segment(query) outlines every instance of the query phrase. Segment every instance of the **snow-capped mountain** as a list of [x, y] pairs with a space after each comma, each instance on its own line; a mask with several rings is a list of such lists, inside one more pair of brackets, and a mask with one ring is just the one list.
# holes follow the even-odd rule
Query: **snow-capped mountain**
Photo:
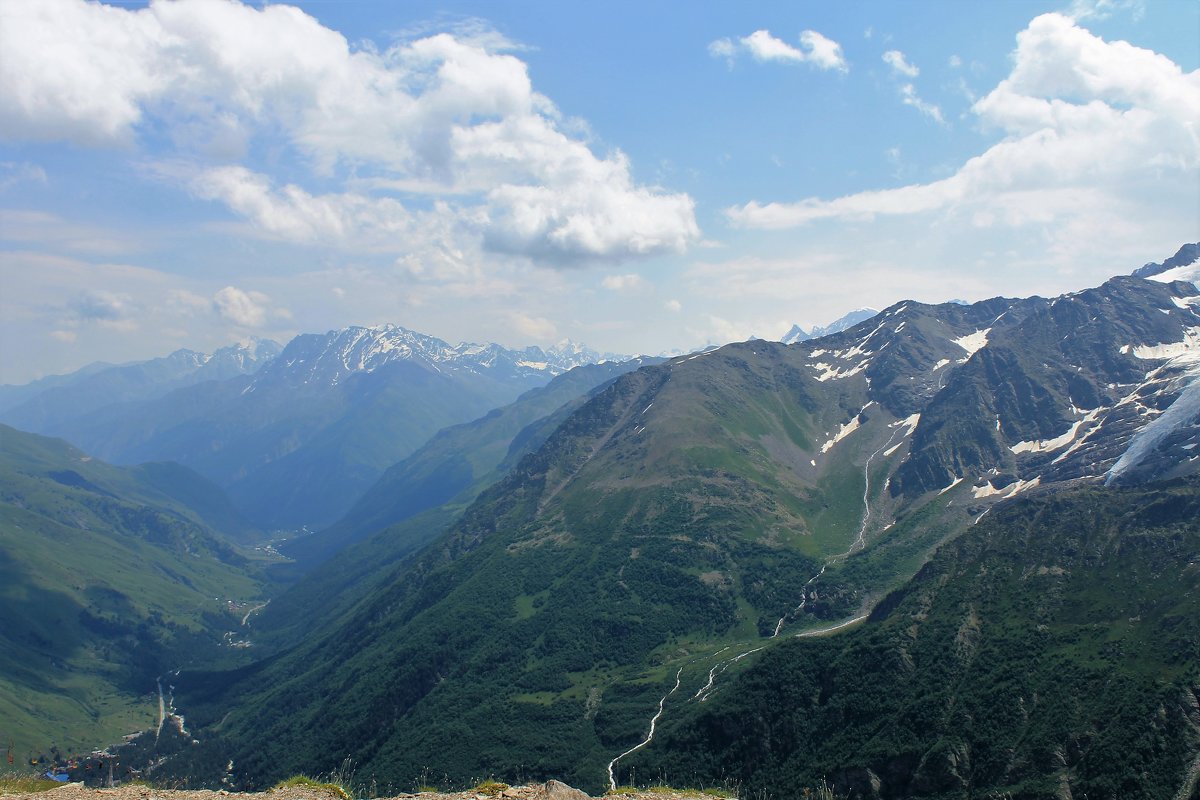
[[388, 324], [371, 327], [350, 327], [321, 334], [301, 334], [289, 342], [278, 360], [255, 379], [251, 389], [280, 380], [293, 384], [335, 385], [355, 373], [371, 373], [389, 364], [407, 362], [433, 371], [447, 373], [468, 372], [503, 380], [526, 381], [538, 385], [574, 367], [609, 360], [624, 360], [623, 357], [600, 353], [568, 340], [547, 349], [532, 346], [521, 349], [509, 349], [494, 343], [483, 344], [463, 343], [453, 346], [443, 340], [396, 325]]
[[[1127, 275], [1056, 298], [994, 298], [970, 304], [902, 302], [839, 333], [789, 345], [757, 339], [678, 357], [626, 373], [590, 397], [465, 511], [439, 541], [404, 567], [389, 559], [378, 578], [355, 577], [360, 585], [380, 586], [379, 595], [327, 623], [344, 650], [329, 654], [300, 648], [246, 678], [223, 698], [230, 708], [254, 709], [229, 725], [220, 712], [199, 736], [223, 737], [235, 762], [253, 758], [264, 737], [303, 745], [310, 733], [289, 715], [322, 716], [331, 730], [354, 730], [354, 736], [322, 743], [333, 753], [347, 745], [408, 758], [415, 768], [445, 751], [444, 714], [469, 706], [481, 719], [502, 718], [515, 729], [547, 731], [569, 744], [563, 763], [589, 763], [598, 776], [605, 761], [589, 755], [613, 723], [583, 718], [575, 676], [601, 661], [623, 675], [604, 692], [639, 699], [647, 718], [665, 708], [697, 707], [732, 664], [761, 650], [787, 669], [816, 652], [784, 639], [873, 622], [903, 596], [892, 592], [939, 543], [977, 524], [998, 503], [1085, 484], [1125, 484], [1200, 473], [1200, 291], [1190, 282], [1148, 280]], [[956, 592], [944, 627], [950, 639], [974, 636], [976, 591]], [[911, 619], [906, 612], [885, 667], [906, 679]], [[1062, 564], [1051, 556], [1009, 571], [1018, 587]], [[1151, 514], [1178, 522], [1178, 500], [1165, 491]], [[386, 707], [389, 725], [357, 725], [361, 708]], [[285, 681], [300, 704], [280, 712], [276, 686]], [[1028, 516], [1020, 540], [1041, 537], [1041, 513]], [[346, 679], [344, 665], [351, 657], [376, 666]], [[372, 539], [382, 550], [405, 538], [399, 531]], [[400, 697], [412, 675], [429, 676], [420, 689]], [[820, 678], [788, 696], [811, 701]], [[1055, 621], [1041, 606], [1023, 604], [1033, 619]], [[298, 635], [323, 624], [316, 607]], [[924, 608], [924, 591], [910, 595], [913, 613]], [[678, 670], [663, 671], [663, 653], [671, 653]], [[562, 712], [523, 700], [542, 696]], [[1122, 626], [1137, 611], [1116, 607]], [[948, 650], [937, 650], [926, 661], [944, 663]], [[970, 580], [991, 583], [994, 574], [979, 571]], [[279, 769], [292, 773], [304, 763], [298, 758]], [[633, 743], [645, 727], [628, 726]], [[632, 746], [613, 743], [611, 755]]]
[[271, 340], [250, 337], [244, 340], [216, 350], [210, 354], [187, 349], [179, 349], [164, 357], [118, 365], [97, 363], [63, 376], [51, 376], [25, 385], [0, 387], [0, 417], [6, 423], [31, 432], [54, 435], [66, 421], [80, 418], [112, 404], [153, 400], [177, 389], [210, 380], [222, 380], [254, 373], [280, 353], [283, 347]]
[[1179, 280], [1188, 280], [1194, 282], [1200, 277], [1200, 243], [1189, 243], [1184, 245], [1171, 257], [1160, 263], [1150, 262], [1137, 269], [1132, 273], [1135, 277], [1148, 278], [1164, 281]]
[[[549, 348], [509, 349], [496, 344], [449, 344], [441, 339], [395, 325], [350, 328], [297, 336], [272, 359], [278, 344], [250, 341], [206, 355], [183, 350], [155, 362], [191, 376], [187, 383], [139, 395], [135, 384], [120, 401], [90, 407], [87, 414], [47, 413], [26, 429], [64, 438], [98, 457], [121, 463], [173, 460], [189, 466], [227, 490], [232, 500], [249, 518], [264, 528], [318, 526], [335, 520], [389, 466], [405, 457], [440, 429], [477, 418], [578, 365], [610, 357], [568, 341]], [[251, 374], [249, 367], [264, 364]]]
[[879, 310], [863, 307], [850, 312], [826, 326], [815, 326], [811, 331], [807, 331], [796, 323], [780, 340], [783, 344], [792, 344], [818, 338], [843, 331], [878, 314]]

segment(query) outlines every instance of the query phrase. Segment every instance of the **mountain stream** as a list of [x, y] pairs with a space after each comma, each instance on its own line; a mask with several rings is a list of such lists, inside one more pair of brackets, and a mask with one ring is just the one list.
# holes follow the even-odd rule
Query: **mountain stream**
[[[870, 454], [864, 465], [863, 513], [861, 523], [855, 539], [846, 551], [827, 558], [821, 569], [804, 584], [799, 605], [790, 613], [780, 618], [771, 637], [776, 639], [781, 632], [787, 619], [803, 611], [807, 600], [809, 586], [821, 577], [829, 565], [846, 558], [866, 546], [865, 539], [871, 516], [870, 500], [870, 468], [874, 458], [894, 444], [897, 435], [907, 428], [910, 435], [914, 426], [906, 424], [909, 420], [899, 420], [890, 426], [896, 428], [887, 442]], [[653, 739], [657, 724], [663, 715], [668, 698], [680, 688], [682, 670], [697, 659], [692, 659], [677, 671], [675, 684], [660, 700], [656, 712], [651, 719], [646, 737], [635, 746], [617, 756], [608, 763], [607, 770], [610, 790], [616, 791], [617, 786], [615, 768], [622, 759], [649, 744]], [[768, 646], [763, 644], [717, 663], [708, 672], [707, 681], [690, 699], [705, 702], [716, 686], [716, 679], [732, 665]], [[868, 615], [864, 614], [823, 628], [811, 629], [795, 634], [796, 638], [815, 637], [843, 629], [866, 619]], [[726, 646], [712, 655], [715, 656], [730, 648]]]

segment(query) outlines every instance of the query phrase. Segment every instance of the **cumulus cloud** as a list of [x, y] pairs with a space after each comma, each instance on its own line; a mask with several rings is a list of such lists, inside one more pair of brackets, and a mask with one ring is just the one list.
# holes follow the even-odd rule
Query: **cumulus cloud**
[[804, 30], [800, 36], [801, 45], [806, 49], [808, 60], [824, 70], [837, 70], [843, 72], [848, 71], [848, 66], [843, 54], [840, 44], [813, 30]]
[[883, 61], [889, 65], [894, 73], [911, 78], [918, 76], [920, 71], [917, 67], [908, 62], [904, 53], [898, 50], [889, 50], [884, 53], [882, 57]]
[[226, 286], [215, 293], [212, 300], [213, 308], [221, 317], [241, 327], [254, 328], [261, 327], [267, 322], [269, 297], [259, 292], [253, 291], [247, 292], [233, 286]]
[[399, 201], [386, 197], [373, 197], [357, 193], [314, 195], [293, 184], [275, 187], [269, 177], [240, 166], [228, 166], [204, 170], [190, 181], [191, 188], [199, 197], [221, 201], [261, 231], [275, 237], [302, 243], [348, 241], [364, 246], [374, 243], [387, 247], [396, 247], [413, 235], [414, 218]]
[[673, 313], [678, 313], [682, 311], [682, 305], [680, 301], [676, 299], [668, 299], [664, 304], [665, 309]]
[[1130, 216], [1145, 215], [1150, 207], [1165, 215], [1189, 214], [1186, 199], [1193, 198], [1200, 164], [1200, 144], [1194, 122], [1200, 117], [1200, 71], [1185, 73], [1165, 56], [1122, 42], [1106, 42], [1059, 13], [1036, 17], [1019, 36], [1011, 74], [972, 107], [982, 125], [1002, 131], [1003, 139], [944, 179], [892, 189], [861, 192], [834, 199], [808, 198], [795, 203], [751, 203], [727, 210], [732, 222], [752, 228], [786, 228], [824, 219], [864, 219], [878, 215], [963, 214], [976, 225], [1004, 224], [1018, 226], [1093, 219], [1103, 228]]
[[69, 303], [69, 309], [78, 321], [117, 322], [127, 318], [132, 314], [130, 295], [100, 290], [90, 290], [79, 295]]
[[645, 281], [640, 275], [633, 273], [619, 275], [609, 275], [604, 277], [602, 281], [602, 286], [606, 289], [618, 291], [630, 290], [640, 288], [645, 285]]
[[708, 52], [714, 57], [724, 58], [732, 62], [736, 56], [743, 53], [760, 62], [808, 63], [822, 70], [835, 70], [846, 72], [848, 68], [840, 44], [814, 30], [803, 30], [798, 38], [800, 47], [794, 46], [772, 35], [768, 30], [761, 29], [735, 41], [729, 38], [722, 38], [709, 43]]
[[[137, 147], [144, 130], [161, 127], [172, 136], [180, 158], [216, 152], [236, 155], [257, 140], [283, 140], [319, 177], [330, 178], [361, 173], [411, 193], [457, 197], [455, 211], [472, 224], [458, 234], [480, 236], [488, 247], [558, 264], [679, 252], [699, 236], [690, 196], [636, 183], [626, 156], [617, 151], [598, 157], [548, 99], [533, 89], [526, 64], [510, 52], [503, 37], [442, 33], [400, 43], [385, 51], [351, 47], [344, 37], [293, 7], [271, 4], [258, 9], [238, 2], [156, 1], [137, 11], [76, 0], [42, 0], [0, 5], [0, 136], [30, 140], [64, 140], [90, 146]], [[280, 189], [243, 166], [231, 165], [209, 171], [191, 186], [273, 235], [303, 241], [320, 234], [343, 238], [354, 225], [404, 238], [413, 218], [395, 199], [344, 193], [320, 196], [292, 182]], [[348, 221], [361, 213], [366, 223]]]
[[759, 30], [740, 40], [741, 44], [757, 61], [785, 61], [802, 62], [806, 60], [806, 55], [802, 50], [795, 48], [770, 34], [768, 30]]

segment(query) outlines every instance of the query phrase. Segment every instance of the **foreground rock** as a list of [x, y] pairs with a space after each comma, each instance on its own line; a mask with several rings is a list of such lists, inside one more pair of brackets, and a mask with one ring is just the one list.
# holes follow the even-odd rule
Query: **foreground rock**
[[[88, 788], [80, 784], [67, 784], [62, 787], [34, 794], [0, 794], [1, 800], [344, 800], [342, 795], [332, 791], [306, 786], [279, 788], [261, 793], [237, 793], [207, 790], [178, 790], [158, 789], [143, 785], [127, 785], [109, 789]], [[428, 792], [399, 794], [395, 798], [422, 800], [591, 800], [592, 796], [553, 779], [545, 784], [511, 787], [500, 784], [457, 793]], [[720, 796], [692, 790], [675, 790], [656, 786], [652, 791], [620, 792], [605, 796], [625, 800], [723, 800]]]

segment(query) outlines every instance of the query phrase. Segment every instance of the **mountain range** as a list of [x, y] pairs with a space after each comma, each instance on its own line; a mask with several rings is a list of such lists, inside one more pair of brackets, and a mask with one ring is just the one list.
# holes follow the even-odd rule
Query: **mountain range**
[[[1078, 486], [1139, 486], [1198, 472], [1200, 435], [1194, 398], [1200, 340], [1200, 293], [1192, 282], [1117, 277], [1095, 288], [1053, 298], [993, 299], [971, 304], [901, 302], [839, 333], [791, 345], [754, 340], [629, 371], [584, 401], [465, 509], [443, 518], [435, 537], [414, 516], [323, 564], [305, 580], [318, 582], [355, 563], [355, 583], [371, 586], [351, 602], [303, 603], [305, 638], [278, 618], [262, 634], [277, 647], [235, 673], [183, 673], [180, 690], [202, 743], [166, 768], [193, 775], [233, 760], [232, 780], [253, 787], [352, 748], [359, 768], [398, 784], [433, 767], [452, 779], [513, 769], [594, 789], [629, 778], [622, 753], [648, 759], [654, 747], [639, 748], [655, 711], [685, 678], [697, 703], [795, 635], [864, 624], [874, 607], [913, 578], [936, 548], [984, 521], [995, 506]], [[1127, 513], [1113, 505], [1097, 525]], [[1196, 519], [1183, 514], [1178, 523], [1193, 531]]]
[[808, 332], [797, 323], [779, 340], [786, 344], [792, 344], [840, 332], [858, 323], [876, 316], [880, 312], [871, 308], [861, 308], [850, 312], [826, 326], [815, 326]]
[[[92, 372], [59, 382], [0, 414], [0, 419], [24, 430], [65, 438], [95, 456], [120, 464], [172, 460], [190, 467], [224, 488], [243, 515], [264, 530], [318, 527], [334, 522], [391, 465], [410, 453], [443, 426], [471, 420], [570, 369], [606, 357], [568, 341], [547, 350], [535, 347], [512, 351], [496, 345], [451, 344], [395, 325], [299, 335], [272, 358], [274, 343], [257, 343], [258, 358], [242, 360], [246, 368], [232, 375], [207, 368], [230, 350], [206, 359], [183, 350], [166, 359]], [[203, 368], [180, 371], [186, 378], [164, 378], [170, 366], [202, 363]], [[119, 384], [122, 391], [95, 392], [95, 383]], [[148, 391], [136, 392], [137, 381], [152, 386]]]
[[277, 342], [252, 337], [209, 354], [183, 349], [178, 350], [165, 357], [120, 365], [94, 363], [67, 375], [49, 376], [21, 386], [0, 385], [0, 413], [15, 426], [32, 431], [81, 418], [99, 409], [112, 404], [153, 400], [177, 389], [212, 380], [222, 380], [253, 373], [283, 350]]
[[[994, 298], [970, 304], [900, 302], [822, 337], [789, 343], [753, 340], [672, 358], [574, 366], [541, 352], [458, 347], [393, 326], [300, 337], [252, 374], [185, 387], [137, 406], [142, 428], [122, 405], [100, 410], [99, 443], [132, 460], [178, 454], [170, 502], [237, 555], [232, 519], [312, 521], [321, 530], [277, 544], [289, 562], [245, 573], [268, 604], [241, 618], [236, 648], [161, 650], [188, 655], [172, 684], [190, 734], [170, 742], [145, 734], [133, 744], [154, 779], [256, 789], [291, 774], [333, 772], [347, 755], [382, 788], [405, 789], [432, 774], [445, 786], [484, 776], [563, 780], [596, 792], [657, 774], [680, 783], [724, 783], [763, 799], [828, 778], [840, 793], [864, 797], [1188, 797], [1200, 775], [1200, 719], [1195, 712], [1200, 632], [1192, 622], [1200, 538], [1196, 477], [1200, 470], [1200, 302], [1194, 245], [1150, 269], [1055, 298]], [[37, 478], [48, 497], [63, 484]], [[166, 501], [139, 494], [148, 509]]]

